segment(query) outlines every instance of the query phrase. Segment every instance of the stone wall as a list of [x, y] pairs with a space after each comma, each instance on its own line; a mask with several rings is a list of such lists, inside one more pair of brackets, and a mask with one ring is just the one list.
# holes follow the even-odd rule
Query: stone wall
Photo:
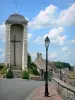
[[75, 100], [75, 87], [72, 86], [56, 78], [53, 78], [53, 82], [55, 85], [58, 92], [61, 97], [62, 95], [63, 100]]
[[27, 55], [28, 51], [27, 53], [28, 50], [28, 46], [27, 48], [28, 43], [27, 39], [28, 41], [27, 30], [27, 25], [24, 25], [23, 36], [23, 46], [22, 59], [22, 68], [24, 71], [27, 67]]
[[6, 39], [5, 44], [5, 64], [7, 67], [8, 62], [10, 66], [10, 28], [11, 24], [7, 24], [5, 28], [6, 28], [6, 30], [5, 39], [6, 37], [5, 41]]

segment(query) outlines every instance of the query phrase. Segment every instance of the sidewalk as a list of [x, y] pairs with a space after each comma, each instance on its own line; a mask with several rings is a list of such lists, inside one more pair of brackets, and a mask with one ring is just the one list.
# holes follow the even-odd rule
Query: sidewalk
[[44, 97], [44, 93], [45, 89], [43, 85], [42, 87], [36, 89], [34, 92], [34, 94], [31, 100], [63, 100], [58, 94], [56, 91], [56, 90], [55, 86], [51, 83], [52, 84], [49, 84], [48, 88], [49, 86], [48, 90], [49, 88], [49, 97]]

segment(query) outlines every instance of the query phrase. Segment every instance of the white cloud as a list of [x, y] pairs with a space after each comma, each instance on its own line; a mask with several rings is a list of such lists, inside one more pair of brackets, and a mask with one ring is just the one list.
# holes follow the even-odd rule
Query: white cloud
[[24, 18], [28, 21], [29, 21], [29, 18], [27, 17]]
[[53, 58], [57, 57], [58, 53], [56, 52], [52, 52], [50, 53], [49, 54], [49, 58]]
[[[64, 28], [62, 27], [57, 27], [59, 28], [55, 28], [49, 31], [48, 35], [47, 33], [48, 37], [52, 40], [52, 43], [60, 45], [63, 45], [64, 44], [64, 40], [65, 40], [67, 36], [63, 35], [62, 36], [62, 32], [64, 32]], [[44, 38], [46, 36], [45, 34]]]
[[75, 24], [75, 3], [74, 3], [69, 7], [67, 8], [69, 9], [62, 10], [59, 15], [57, 22], [57, 24], [62, 25], [71, 26], [69, 25]]
[[5, 52], [3, 52], [2, 55], [2, 57], [5, 57]]
[[[70, 63], [72, 65], [74, 65], [75, 63], [75, 58], [74, 51], [75, 53], [75, 49], [72, 45], [72, 47], [68, 47], [68, 48], [67, 52], [62, 52], [62, 50], [58, 49], [60, 50], [55, 50], [55, 53], [54, 51], [50, 53], [49, 52], [49, 57], [50, 61], [60, 61]], [[64, 47], [67, 48], [67, 47], [68, 46]]]
[[41, 27], [45, 27], [48, 26], [53, 23], [53, 18], [56, 16], [54, 16], [56, 13], [57, 7], [51, 4], [51, 5], [45, 8], [45, 10], [41, 10], [37, 16], [32, 19], [34, 20], [28, 23], [29, 25], [29, 27], [33, 28], [37, 28], [36, 29]]
[[2, 47], [1, 49], [0, 47], [0, 53], [4, 52], [3, 51]]
[[32, 38], [32, 34], [30, 33], [28, 33], [28, 39]]
[[35, 60], [37, 56], [37, 53], [36, 52], [32, 52], [30, 53], [32, 60]]
[[64, 52], [68, 50], [68, 46], [66, 46], [62, 48], [62, 52], [63, 50]]
[[65, 40], [67, 37], [66, 35], [62, 35], [62, 32], [64, 32], [64, 28], [62, 27], [57, 27], [59, 28], [54, 28], [48, 32], [48, 34], [43, 35], [45, 36], [40, 36], [36, 38], [38, 39], [34, 40], [34, 43], [43, 44], [44, 44], [44, 41], [47, 35], [50, 39], [51, 43], [59, 45], [63, 45]]
[[[67, 62], [68, 62], [72, 65], [74, 65], [75, 63], [75, 57], [74, 53], [75, 51], [75, 47], [73, 46], [70, 47], [69, 46], [67, 52], [63, 52], [61, 56], [61, 60]], [[66, 60], [66, 58], [67, 58], [67, 59]]]
[[75, 40], [72, 40], [72, 43], [75, 43]]
[[3, 35], [5, 32], [5, 24], [1, 24], [0, 27], [0, 35]]
[[71, 5], [66, 9], [62, 10], [59, 12], [58, 11], [58, 7], [57, 7], [53, 5], [52, 4], [45, 8], [45, 10], [41, 10], [37, 16], [33, 18], [33, 20], [32, 21], [28, 23], [29, 28], [33, 28], [38, 29], [46, 27], [54, 26], [58, 25], [56, 26], [60, 25], [59, 26], [61, 25], [68, 26], [75, 24], [75, 3], [74, 3]]
[[40, 35], [38, 38], [37, 36], [37, 39], [33, 41], [33, 43], [44, 44], [44, 37], [43, 39]]
[[1, 39], [4, 43], [5, 39], [5, 24], [4, 23], [0, 25], [0, 41]]

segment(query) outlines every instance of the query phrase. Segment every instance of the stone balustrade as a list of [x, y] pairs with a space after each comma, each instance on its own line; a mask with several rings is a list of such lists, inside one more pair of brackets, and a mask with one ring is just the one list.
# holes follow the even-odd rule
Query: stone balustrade
[[53, 81], [59, 94], [63, 99], [64, 100], [75, 100], [75, 87], [68, 84], [56, 78], [53, 78]]

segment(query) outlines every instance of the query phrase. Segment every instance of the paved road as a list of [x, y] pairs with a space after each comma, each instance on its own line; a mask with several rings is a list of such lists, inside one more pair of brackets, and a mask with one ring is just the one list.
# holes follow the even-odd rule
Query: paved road
[[0, 79], [0, 100], [25, 100], [27, 97], [35, 88], [40, 86], [44, 84], [44, 82], [40, 81], [34, 81], [30, 80], [32, 81], [28, 80], [16, 79]]

